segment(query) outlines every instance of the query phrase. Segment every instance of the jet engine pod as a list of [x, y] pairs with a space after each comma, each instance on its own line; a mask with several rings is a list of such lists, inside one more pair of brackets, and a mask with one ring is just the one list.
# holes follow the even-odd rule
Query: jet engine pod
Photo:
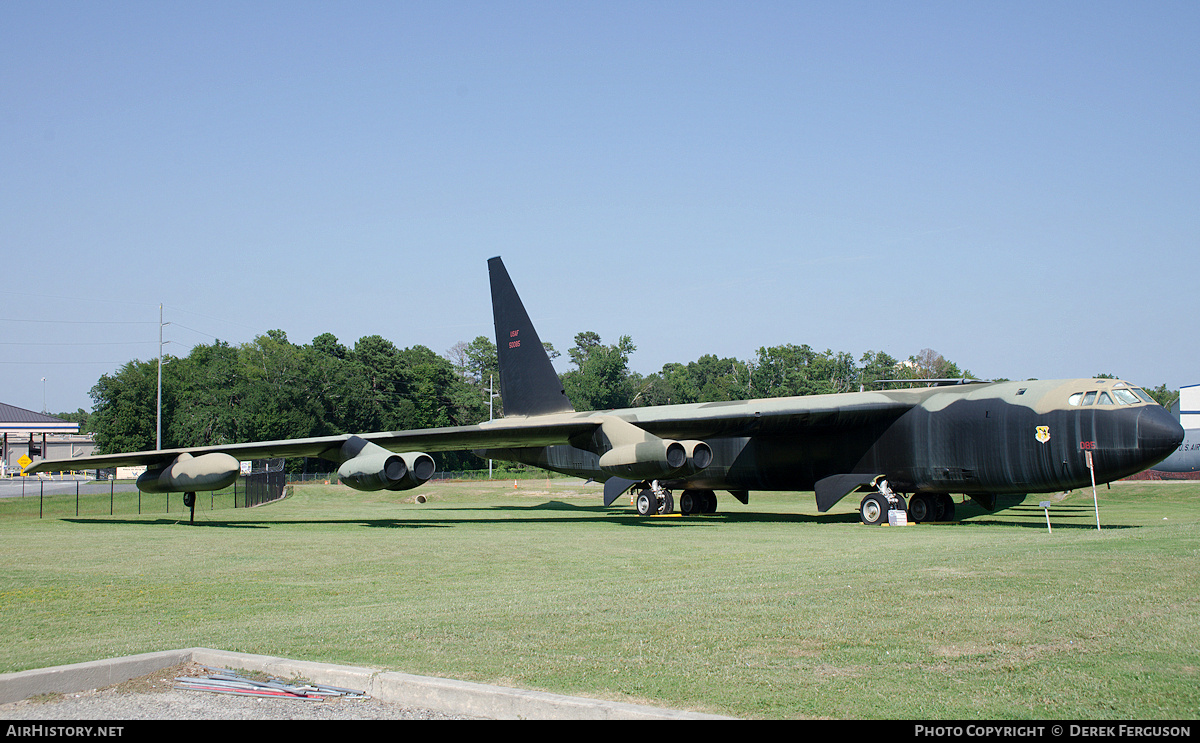
[[687, 457], [687, 461], [685, 467], [685, 471], [679, 474], [692, 474], [708, 467], [713, 462], [713, 454], [709, 445], [702, 441], [694, 440], [686, 440], [679, 443], [684, 447]]
[[394, 491], [406, 490], [417, 487], [427, 481], [434, 474], [436, 467], [433, 459], [427, 454], [419, 452], [405, 452], [398, 455], [404, 460], [407, 470], [406, 476], [399, 482], [388, 486], [387, 489]]
[[232, 484], [238, 477], [240, 470], [239, 461], [231, 455], [220, 453], [210, 453], [196, 457], [186, 452], [181, 454], [170, 464], [160, 469], [148, 470], [139, 477], [136, 484], [139, 489], [148, 493], [193, 492], [219, 490]]
[[359, 491], [394, 490], [405, 490], [419, 486], [431, 477], [436, 467], [430, 456], [421, 452], [395, 453], [357, 437], [352, 437], [343, 448], [343, 453], [354, 453], [351, 457], [342, 463], [338, 470], [338, 477], [346, 485]]
[[712, 460], [712, 452], [708, 445], [701, 441], [675, 441], [654, 438], [646, 441], [614, 447], [602, 455], [599, 460], [600, 468], [610, 474], [629, 479], [640, 480], [662, 479], [670, 476], [691, 474], [708, 466]]

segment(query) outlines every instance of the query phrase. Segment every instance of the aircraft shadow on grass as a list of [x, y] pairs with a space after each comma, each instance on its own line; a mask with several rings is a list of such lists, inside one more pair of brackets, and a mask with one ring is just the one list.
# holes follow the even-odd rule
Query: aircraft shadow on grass
[[[118, 524], [156, 527], [177, 525], [213, 528], [258, 529], [296, 525], [343, 525], [356, 523], [369, 528], [447, 528], [470, 524], [511, 525], [541, 523], [606, 523], [637, 528], [686, 528], [710, 526], [727, 523], [859, 524], [857, 512], [823, 515], [784, 513], [730, 512], [684, 517], [678, 515], [644, 518], [631, 511], [603, 506], [581, 506], [553, 500], [534, 505], [456, 507], [438, 510], [464, 513], [462, 519], [449, 515], [437, 518], [319, 519], [286, 519], [238, 520], [205, 518], [203, 513], [198, 513], [196, 522], [189, 524], [186, 518], [118, 519], [107, 517], [61, 519], [72, 523], [94, 525]], [[953, 522], [921, 524], [922, 527], [983, 526], [1046, 529], [1045, 512], [1036, 506], [1019, 506], [1007, 509], [1005, 519], [990, 518], [990, 514], [981, 510]], [[1056, 506], [1051, 511], [1051, 521], [1054, 529], [1096, 529], [1091, 506]], [[1102, 523], [1102, 529], [1138, 528], [1132, 525]], [[494, 517], [479, 517], [480, 512], [498, 514]], [[1078, 523], [1062, 522], [1064, 518], [1079, 519]], [[1014, 516], [1027, 516], [1029, 520], [1013, 520]], [[563, 516], [564, 511], [579, 514], [574, 516]]]

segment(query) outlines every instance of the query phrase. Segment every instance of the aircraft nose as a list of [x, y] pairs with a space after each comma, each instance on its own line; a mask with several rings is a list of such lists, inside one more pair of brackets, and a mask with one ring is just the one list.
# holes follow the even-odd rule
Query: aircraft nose
[[1155, 463], [1166, 457], [1178, 448], [1184, 439], [1185, 433], [1181, 425], [1165, 408], [1156, 406], [1143, 408], [1138, 419], [1138, 449], [1151, 461]]

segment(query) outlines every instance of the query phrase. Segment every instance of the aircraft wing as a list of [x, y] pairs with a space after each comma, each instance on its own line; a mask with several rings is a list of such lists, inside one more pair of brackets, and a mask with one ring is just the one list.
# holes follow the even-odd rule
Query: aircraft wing
[[[912, 394], [869, 392], [849, 394], [678, 405], [608, 411], [574, 412], [540, 416], [508, 418], [478, 425], [358, 434], [360, 438], [393, 452], [410, 451], [434, 452], [539, 447], [567, 444], [589, 438], [614, 417], [662, 438], [702, 438], [761, 435], [808, 429], [852, 427], [883, 419], [894, 419], [918, 403]], [[352, 437], [351, 433], [331, 436], [120, 453], [35, 462], [24, 470], [28, 473], [144, 465], [152, 468], [168, 464], [182, 454], [197, 456], [214, 453], [227, 454], [241, 461], [269, 458], [318, 457], [340, 462], [339, 450]]]
[[[563, 444], [577, 434], [589, 434], [599, 425], [598, 421], [515, 419], [468, 426], [359, 434], [360, 438], [392, 451], [455, 451], [489, 447], [510, 448]], [[23, 470], [28, 474], [43, 472], [144, 465], [152, 468], [169, 463], [182, 454], [197, 456], [214, 453], [228, 454], [241, 461], [269, 458], [322, 457], [339, 462], [338, 451], [353, 435], [342, 434], [333, 436], [119, 453], [35, 462]]]

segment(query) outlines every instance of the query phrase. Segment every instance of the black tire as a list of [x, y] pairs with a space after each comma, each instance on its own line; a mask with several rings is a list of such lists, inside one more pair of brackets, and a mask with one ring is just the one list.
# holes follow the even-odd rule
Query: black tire
[[647, 489], [639, 492], [635, 500], [636, 508], [639, 515], [644, 516], [656, 515], [658, 511], [658, 503], [655, 495], [652, 490]]
[[702, 513], [709, 514], [715, 513], [717, 509], [718, 501], [715, 493], [711, 490], [704, 490], [702, 498]]
[[679, 500], [679, 507], [681, 515], [688, 516], [697, 514], [702, 512], [702, 499], [698, 497], [697, 491], [689, 490], [685, 490], [681, 492]]
[[193, 507], [195, 503], [195, 493], [191, 492], [184, 493], [183, 501], [185, 506], [189, 508]]
[[942, 512], [941, 521], [953, 521], [955, 517], [955, 505], [952, 497], [948, 494], [940, 494], [938, 497], [942, 505]]
[[909, 502], [908, 514], [911, 521], [915, 523], [920, 523], [931, 520], [934, 511], [934, 507], [929, 497], [924, 494], [914, 494]]
[[876, 525], [888, 523], [888, 513], [891, 508], [887, 498], [876, 493], [865, 496], [860, 504], [859, 512], [862, 523], [869, 525]]

